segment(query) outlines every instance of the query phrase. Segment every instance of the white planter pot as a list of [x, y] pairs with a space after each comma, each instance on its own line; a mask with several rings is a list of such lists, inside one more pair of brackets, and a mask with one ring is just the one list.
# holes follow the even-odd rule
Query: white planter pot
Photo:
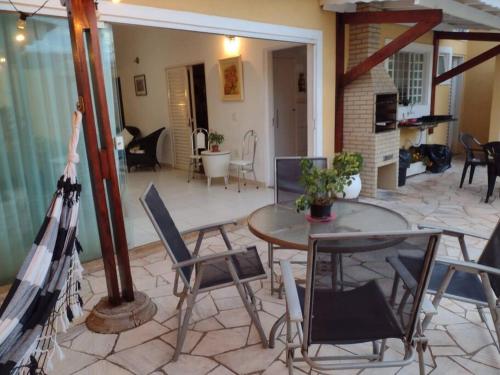
[[357, 175], [352, 176], [351, 184], [350, 185], [345, 187], [343, 192], [344, 194], [340, 193], [336, 193], [338, 198], [350, 199], [354, 199], [359, 197], [361, 190], [362, 186], [361, 179], [359, 174], [355, 174]]

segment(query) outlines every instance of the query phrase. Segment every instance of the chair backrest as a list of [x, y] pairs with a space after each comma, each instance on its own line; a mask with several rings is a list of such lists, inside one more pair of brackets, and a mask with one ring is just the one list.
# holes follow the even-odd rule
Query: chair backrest
[[208, 132], [206, 129], [202, 128], [197, 128], [193, 131], [192, 136], [192, 145], [191, 143], [192, 150], [192, 154], [194, 155], [198, 155], [200, 151], [201, 150], [205, 150], [207, 147], [208, 136]]
[[252, 162], [252, 168], [255, 160], [255, 155], [257, 143], [258, 139], [257, 134], [254, 130], [248, 130], [244, 135], [242, 144], [241, 159]]
[[484, 143], [483, 147], [486, 153], [486, 155], [492, 158], [496, 168], [495, 168], [497, 176], [500, 174], [500, 142], [490, 142], [485, 144]]
[[[495, 268], [500, 270], [500, 221], [498, 221], [496, 226], [480, 257], [478, 260], [478, 263], [484, 265]], [[489, 279], [493, 290], [498, 298], [500, 297], [500, 276], [488, 274]]]
[[[389, 233], [344, 233], [314, 234], [310, 236], [304, 297], [304, 332], [303, 349], [312, 344], [349, 344], [373, 341], [385, 338], [395, 338], [412, 342], [424, 295], [427, 287], [440, 236], [440, 231], [428, 230], [424, 231], [404, 231]], [[396, 258], [403, 251], [410, 252], [423, 260], [418, 271], [418, 279], [407, 279], [409, 285], [399, 281], [395, 302], [391, 300], [395, 270], [388, 260]], [[406, 290], [411, 290], [406, 299], [402, 298]]]
[[467, 133], [461, 133], [459, 136], [459, 140], [460, 142], [463, 146], [466, 152], [466, 156], [468, 160], [474, 158], [474, 149], [478, 150], [477, 149], [482, 147], [480, 142], [474, 137], [471, 134]]
[[304, 193], [304, 187], [300, 182], [301, 173], [300, 162], [302, 159], [306, 158], [312, 161], [314, 165], [320, 168], [327, 168], [327, 158], [323, 157], [275, 157], [275, 204], [289, 204], [294, 202], [300, 195]]
[[[167, 251], [173, 263], [178, 263], [192, 258], [191, 254], [188, 249], [169, 213], [154, 184], [150, 183], [146, 190], [140, 198], [140, 200], [145, 210]], [[180, 276], [188, 286], [192, 272], [193, 266], [181, 268]]]

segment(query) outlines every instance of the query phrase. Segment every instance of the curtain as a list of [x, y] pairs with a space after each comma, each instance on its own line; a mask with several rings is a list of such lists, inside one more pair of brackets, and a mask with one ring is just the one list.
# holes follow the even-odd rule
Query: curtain
[[[66, 163], [67, 143], [71, 133], [71, 115], [75, 108], [77, 94], [69, 31], [67, 20], [43, 16], [29, 17], [26, 28], [27, 36], [25, 43], [15, 42], [17, 15], [0, 13], [0, 285], [12, 281], [28, 251], [41, 224], [55, 188], [55, 184]], [[77, 149], [81, 160], [78, 173], [82, 187], [79, 234], [80, 241], [84, 249], [83, 261], [100, 257], [100, 249], [85, 148], [82, 141]], [[108, 99], [113, 99], [113, 74], [114, 64], [112, 36], [110, 30], [103, 30], [108, 36], [107, 43], [102, 43]], [[110, 113], [113, 135], [115, 132], [115, 110], [111, 104]]]

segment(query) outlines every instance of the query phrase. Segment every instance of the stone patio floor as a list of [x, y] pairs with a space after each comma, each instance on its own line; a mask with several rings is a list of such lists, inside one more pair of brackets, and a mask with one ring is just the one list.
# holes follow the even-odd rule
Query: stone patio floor
[[[158, 246], [141, 256], [133, 256], [131, 263], [136, 289], [146, 292], [159, 307], [153, 321], [135, 329], [116, 335], [95, 334], [87, 330], [81, 319], [69, 332], [58, 337], [65, 357], [61, 362], [56, 360], [52, 374], [117, 374], [210, 374], [214, 375], [233, 374], [288, 374], [284, 362], [283, 342], [278, 340], [275, 349], [263, 349], [234, 288], [228, 288], [202, 295], [196, 306], [194, 317], [184, 348], [184, 353], [177, 362], [170, 361], [175, 347], [177, 322], [175, 314], [177, 299], [172, 293], [174, 273], [162, 247]], [[412, 224], [425, 223], [456, 227], [489, 236], [500, 216], [500, 202], [497, 190], [490, 204], [482, 203], [486, 189], [486, 171], [477, 170], [474, 183], [458, 190], [458, 185], [462, 164], [455, 161], [455, 166], [442, 174], [426, 174], [408, 178], [406, 186], [395, 192], [381, 192], [377, 199], [362, 198], [361, 200], [382, 205], [404, 214]], [[500, 357], [474, 306], [444, 299], [426, 334], [431, 344], [425, 354], [427, 372], [434, 374], [500, 374]], [[274, 322], [284, 311], [284, 301], [270, 295], [270, 286], [268, 280], [254, 283], [254, 289], [262, 304], [260, 315], [266, 334]], [[105, 293], [106, 289], [103, 271], [93, 268], [85, 276], [82, 291], [86, 315]], [[234, 245], [257, 245], [263, 261], [267, 260], [267, 245], [250, 234], [247, 228], [239, 227], [228, 234]], [[418, 374], [417, 362], [403, 369], [356, 370], [336, 371], [342, 374]], [[458, 258], [460, 250], [456, 239], [442, 238], [439, 254]], [[221, 237], [208, 237], [203, 243], [202, 254], [225, 250]], [[352, 345], [335, 348], [337, 352], [359, 353], [364, 350], [371, 350], [371, 345]], [[477, 258], [485, 243], [480, 240], [467, 240], [472, 257]], [[386, 357], [397, 356], [401, 348], [389, 340]], [[293, 251], [277, 252], [279, 258], [303, 258], [303, 254]], [[296, 373], [310, 373], [306, 366], [296, 367]]]

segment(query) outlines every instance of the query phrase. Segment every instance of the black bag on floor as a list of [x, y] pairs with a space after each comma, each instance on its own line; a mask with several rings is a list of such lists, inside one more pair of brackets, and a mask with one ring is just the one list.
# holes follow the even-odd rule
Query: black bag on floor
[[424, 155], [428, 158], [430, 162], [428, 166], [427, 165], [427, 170], [433, 173], [440, 173], [446, 170], [451, 167], [451, 161], [452, 155], [450, 150], [448, 146], [444, 145], [434, 144], [428, 145], [421, 145]]

